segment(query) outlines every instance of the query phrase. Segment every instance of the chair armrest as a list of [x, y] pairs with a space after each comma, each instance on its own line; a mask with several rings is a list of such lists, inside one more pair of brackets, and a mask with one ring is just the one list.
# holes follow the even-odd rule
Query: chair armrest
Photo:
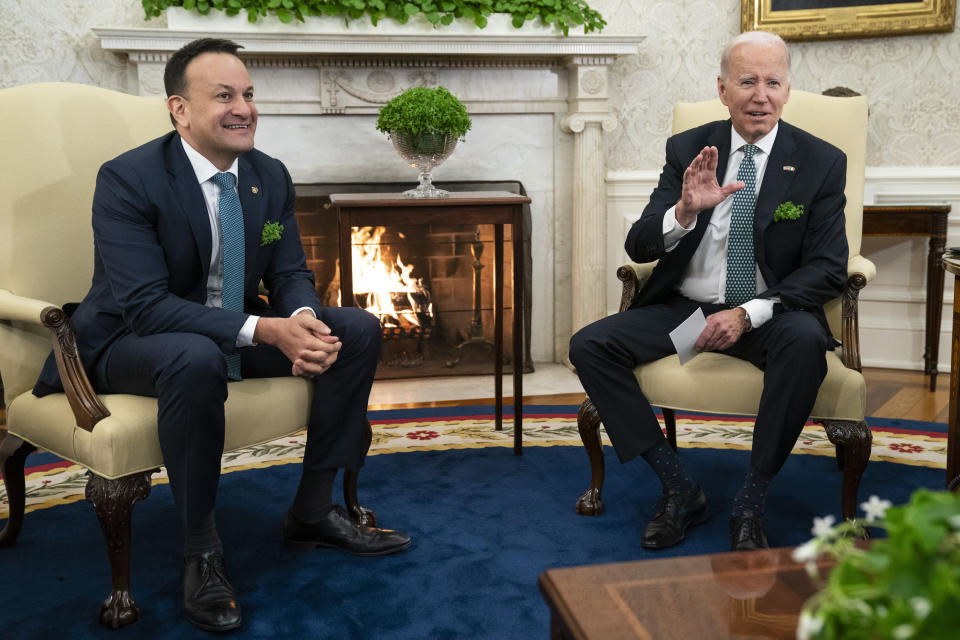
[[77, 426], [91, 432], [96, 423], [110, 414], [92, 387], [80, 360], [74, 331], [65, 312], [60, 308], [44, 301], [16, 295], [6, 290], [0, 290], [0, 319], [23, 322], [47, 327], [51, 331], [52, 347], [57, 366], [67, 399], [74, 414]]
[[4, 320], [24, 322], [38, 325], [42, 324], [41, 317], [46, 308], [56, 306], [41, 300], [19, 296], [5, 289], [0, 289], [0, 319]]
[[623, 312], [628, 308], [634, 297], [649, 278], [657, 262], [650, 262], [648, 263], [627, 263], [618, 268], [616, 273], [618, 278], [622, 283], [622, 291], [619, 311]]
[[860, 255], [854, 255], [848, 259], [848, 278], [843, 290], [841, 312], [841, 326], [842, 360], [845, 366], [858, 371], [862, 370], [859, 348], [858, 297], [861, 289], [876, 276], [876, 267], [872, 262]]
[[873, 280], [876, 276], [876, 265], [861, 255], [854, 255], [849, 258], [848, 263], [848, 278], [856, 274], [861, 274], [865, 280], [865, 284]]

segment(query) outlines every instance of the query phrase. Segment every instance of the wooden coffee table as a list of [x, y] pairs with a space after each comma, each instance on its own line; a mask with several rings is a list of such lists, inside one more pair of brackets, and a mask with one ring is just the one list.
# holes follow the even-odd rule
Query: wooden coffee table
[[636, 640], [705, 640], [749, 637], [753, 638], [794, 639], [801, 606], [817, 589], [804, 567], [790, 559], [791, 548], [680, 557], [548, 570], [539, 577], [540, 590], [551, 609], [550, 639]]

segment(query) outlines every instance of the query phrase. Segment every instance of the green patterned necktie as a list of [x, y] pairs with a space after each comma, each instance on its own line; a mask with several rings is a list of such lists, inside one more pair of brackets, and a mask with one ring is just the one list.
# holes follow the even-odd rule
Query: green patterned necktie
[[[222, 309], [243, 312], [243, 305], [245, 258], [243, 212], [234, 184], [235, 177], [232, 173], [221, 172], [213, 175], [213, 180], [218, 186], [220, 190], [218, 207], [221, 251], [223, 268], [222, 296]], [[229, 380], [241, 380], [241, 358], [239, 354], [225, 355]]]
[[746, 186], [734, 194], [729, 230], [727, 253], [726, 291], [725, 302], [730, 307], [737, 306], [753, 298], [756, 293], [756, 280], [753, 232], [754, 209], [756, 197], [756, 168], [753, 158], [758, 146], [747, 144], [742, 147], [743, 157], [737, 175], [737, 180], [744, 182]]

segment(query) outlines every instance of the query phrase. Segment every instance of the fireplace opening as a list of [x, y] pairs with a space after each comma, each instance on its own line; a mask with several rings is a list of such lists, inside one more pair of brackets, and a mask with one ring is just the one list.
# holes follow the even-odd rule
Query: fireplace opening
[[[398, 225], [383, 227], [355, 227], [352, 231], [354, 305], [368, 310], [380, 319], [383, 335], [377, 379], [412, 377], [482, 374], [493, 373], [494, 225], [459, 225], [452, 219], [449, 224]], [[400, 192], [408, 183], [298, 184], [297, 188], [296, 215], [308, 265], [314, 272], [319, 299], [326, 305], [335, 306], [340, 304], [337, 218], [328, 200], [331, 193]], [[504, 226], [504, 372], [512, 371], [512, 250], [511, 228]], [[525, 337], [524, 371], [533, 371], [529, 348], [531, 277], [529, 207], [524, 207], [525, 307], [523, 321]], [[450, 191], [498, 190], [526, 195], [520, 182], [467, 182], [437, 184]]]

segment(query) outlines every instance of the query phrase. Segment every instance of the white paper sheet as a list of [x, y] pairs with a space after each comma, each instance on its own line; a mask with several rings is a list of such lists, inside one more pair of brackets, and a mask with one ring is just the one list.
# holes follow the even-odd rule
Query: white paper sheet
[[669, 334], [678, 354], [681, 366], [683, 365], [698, 354], [694, 347], [698, 338], [706, 326], [705, 316], [701, 308], [697, 308], [692, 314], [672, 331]]

